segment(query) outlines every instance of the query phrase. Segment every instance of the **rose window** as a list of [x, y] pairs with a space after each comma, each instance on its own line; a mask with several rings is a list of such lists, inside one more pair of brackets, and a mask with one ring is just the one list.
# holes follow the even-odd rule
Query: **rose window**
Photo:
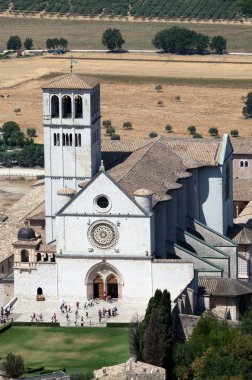
[[97, 221], [99, 222], [95, 222], [89, 227], [88, 234], [88, 238], [92, 245], [94, 245], [99, 248], [106, 249], [111, 247], [115, 245], [118, 239], [118, 232], [116, 228], [113, 223], [106, 221]]

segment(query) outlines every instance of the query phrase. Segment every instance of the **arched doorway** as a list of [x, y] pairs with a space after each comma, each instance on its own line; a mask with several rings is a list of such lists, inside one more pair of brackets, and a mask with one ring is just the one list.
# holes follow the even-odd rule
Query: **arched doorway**
[[104, 290], [104, 282], [100, 275], [97, 275], [93, 281], [93, 298], [98, 298], [102, 299], [103, 298]]
[[111, 297], [112, 298], [118, 298], [118, 282], [116, 276], [112, 274], [107, 279], [107, 295]]

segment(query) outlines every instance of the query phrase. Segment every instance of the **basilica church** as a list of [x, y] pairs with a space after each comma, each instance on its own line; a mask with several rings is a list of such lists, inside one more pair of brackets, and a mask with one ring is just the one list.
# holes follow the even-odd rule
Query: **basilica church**
[[[194, 313], [195, 308], [229, 310], [230, 318], [235, 319], [251, 300], [252, 288], [248, 282], [241, 281], [238, 262], [242, 265], [247, 264], [238, 256], [236, 243], [226, 236], [233, 223], [232, 176], [232, 146], [227, 135], [213, 139], [179, 139], [160, 137], [149, 140], [129, 141], [107, 140], [101, 143], [100, 114], [100, 85], [97, 79], [70, 73], [53, 79], [43, 86], [43, 116], [45, 159], [45, 202], [43, 218], [32, 218], [19, 230], [17, 239], [14, 243], [14, 294], [19, 300], [26, 299], [48, 300], [77, 299], [84, 300], [109, 296], [121, 302], [147, 303], [157, 288], [170, 290], [173, 306], [181, 313]], [[33, 225], [34, 220], [42, 225], [45, 219], [45, 235], [38, 234]]]

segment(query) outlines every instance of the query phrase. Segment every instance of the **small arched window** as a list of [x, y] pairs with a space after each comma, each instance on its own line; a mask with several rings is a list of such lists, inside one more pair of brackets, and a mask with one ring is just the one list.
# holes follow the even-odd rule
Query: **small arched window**
[[244, 162], [242, 161], [240, 161], [240, 167], [244, 167]]
[[40, 262], [41, 260], [41, 254], [39, 251], [37, 254], [37, 262]]
[[37, 295], [43, 295], [43, 291], [41, 287], [37, 288]]
[[24, 249], [24, 250], [21, 251], [21, 261], [24, 262], [29, 262], [29, 253], [28, 251]]
[[70, 134], [69, 137], [69, 145], [72, 146], [72, 134]]
[[78, 134], [78, 146], [81, 146], [81, 134]]
[[65, 133], [63, 133], [62, 136], [62, 145], [65, 146]]
[[55, 262], [55, 254], [53, 254], [51, 260], [51, 262]]
[[82, 118], [83, 116], [83, 104], [82, 97], [78, 95], [78, 96], [75, 97], [75, 118]]
[[72, 116], [72, 106], [71, 97], [67, 95], [64, 95], [62, 99], [62, 117], [65, 118], [71, 118]]
[[53, 134], [54, 146], [56, 145], [56, 133]]
[[60, 135], [61, 134], [57, 133], [56, 141], [56, 145], [59, 146], [60, 144]]
[[59, 100], [58, 96], [54, 95], [53, 95], [51, 99], [51, 117], [54, 118], [58, 118], [59, 116]]
[[66, 146], [69, 146], [69, 136], [70, 135], [66, 134]]
[[248, 168], [248, 161], [246, 161], [244, 163], [246, 168], [247, 166]]
[[44, 262], [48, 262], [48, 254], [46, 253], [44, 257]]

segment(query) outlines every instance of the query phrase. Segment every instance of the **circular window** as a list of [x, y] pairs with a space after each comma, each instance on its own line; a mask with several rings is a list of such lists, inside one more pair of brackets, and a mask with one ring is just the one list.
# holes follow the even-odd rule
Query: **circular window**
[[103, 209], [107, 208], [109, 204], [109, 201], [107, 197], [103, 196], [100, 197], [96, 199], [98, 200], [96, 202], [98, 206], [99, 207]]
[[103, 195], [98, 195], [94, 200], [94, 205], [98, 212], [106, 212], [110, 209], [111, 205], [111, 201], [110, 200], [107, 196]]

